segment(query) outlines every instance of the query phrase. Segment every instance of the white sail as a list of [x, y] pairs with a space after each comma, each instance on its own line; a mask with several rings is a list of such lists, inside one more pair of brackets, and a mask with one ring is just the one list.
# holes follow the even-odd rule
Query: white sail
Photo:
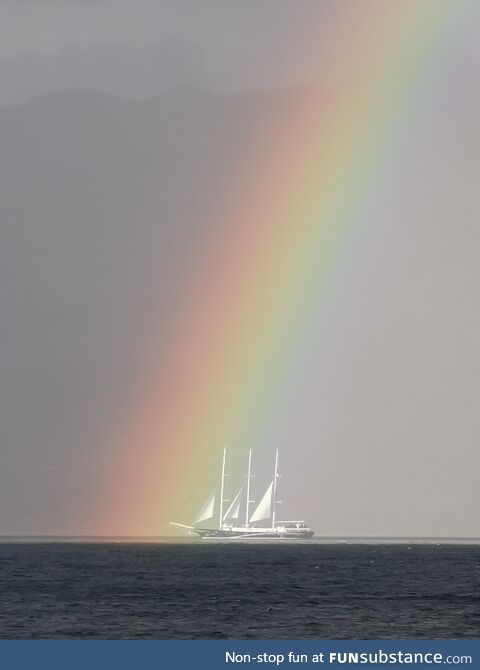
[[205, 520], [212, 518], [214, 510], [216, 494], [215, 488], [201, 509], [194, 523], [197, 524]]
[[230, 519], [238, 519], [240, 510], [241, 497], [244, 487], [242, 486], [233, 500], [226, 512], [223, 518], [224, 522]]
[[259, 503], [253, 514], [250, 519], [250, 522], [254, 522], [270, 518], [271, 514], [272, 500], [274, 482], [272, 481], [263, 497]]

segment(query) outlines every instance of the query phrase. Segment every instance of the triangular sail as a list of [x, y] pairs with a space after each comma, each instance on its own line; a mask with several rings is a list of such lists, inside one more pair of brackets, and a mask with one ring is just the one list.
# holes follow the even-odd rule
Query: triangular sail
[[241, 501], [241, 497], [244, 487], [242, 486], [233, 500], [226, 512], [223, 518], [224, 522], [229, 519], [237, 520], [239, 517], [240, 507]]
[[254, 522], [270, 518], [271, 514], [272, 501], [273, 487], [274, 483], [272, 481], [267, 490], [251, 517], [249, 522]]
[[201, 509], [194, 523], [197, 524], [205, 520], [209, 519], [213, 517], [216, 495], [216, 489], [214, 489], [205, 503]]

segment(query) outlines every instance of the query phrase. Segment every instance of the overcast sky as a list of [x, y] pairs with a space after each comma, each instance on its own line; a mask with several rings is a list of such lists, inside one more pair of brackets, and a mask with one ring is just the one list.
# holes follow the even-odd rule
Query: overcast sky
[[[97, 496], [116, 454], [110, 431], [133, 406], [145, 349], [156, 347], [180, 297], [179, 285], [195, 262], [199, 242], [212, 236], [213, 211], [227, 211], [226, 198], [237, 188], [237, 163], [252, 163], [251, 141], [264, 137], [272, 119], [287, 118], [305, 92], [344, 71], [344, 54], [327, 27], [335, 0], [0, 0], [0, 534], [108, 532], [108, 525], [96, 525], [97, 511], [108, 503]], [[283, 488], [294, 509], [325, 534], [479, 535], [478, 474], [480, 467], [480, 323], [478, 305], [480, 242], [478, 176], [480, 172], [478, 121], [480, 117], [478, 23], [472, 20], [442, 43], [440, 77], [405, 124], [378, 194], [379, 209], [361, 269], [350, 268], [356, 299], [337, 306], [339, 315], [329, 322], [329, 334], [293, 381], [284, 414], [293, 426], [290, 435], [277, 419], [264, 443], [282, 446]], [[262, 90], [234, 97], [179, 89], [190, 86], [215, 92]], [[313, 81], [314, 87], [287, 92], [270, 89]], [[103, 94], [107, 92], [134, 99], [157, 98], [140, 104]], [[303, 136], [293, 114], [291, 137]], [[269, 174], [265, 171], [261, 188], [270, 189]]]

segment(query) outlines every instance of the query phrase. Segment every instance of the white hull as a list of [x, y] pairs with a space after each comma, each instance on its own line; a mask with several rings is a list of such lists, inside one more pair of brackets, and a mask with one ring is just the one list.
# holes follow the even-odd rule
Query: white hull
[[226, 536], [223, 537], [219, 536], [201, 536], [202, 540], [213, 542], [258, 542], [285, 542], [309, 540], [313, 537], [313, 531], [312, 534], [308, 536], [288, 535], [264, 535], [258, 534], [252, 535], [242, 534], [244, 535]]
[[262, 540], [309, 539], [314, 535], [313, 531], [305, 526], [302, 522], [298, 522], [287, 525], [279, 525], [274, 528], [249, 526], [237, 527], [231, 527], [225, 526], [221, 529], [194, 528], [194, 532], [205, 540], [253, 540], [257, 539]]

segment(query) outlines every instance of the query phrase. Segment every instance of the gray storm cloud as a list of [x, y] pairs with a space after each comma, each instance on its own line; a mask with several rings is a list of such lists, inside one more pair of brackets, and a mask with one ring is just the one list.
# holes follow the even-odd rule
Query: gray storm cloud
[[[89, 0], [2, 0], [0, 8], [0, 534], [43, 534], [108, 531], [81, 523], [94, 515], [84, 506], [95, 497], [115, 456], [108, 431], [128, 412], [142, 377], [142, 352], [161, 336], [178, 297], [176, 280], [193, 264], [199, 240], [210, 234], [212, 205], [224, 207], [237, 159], [275, 114], [284, 113], [292, 94], [274, 88], [335, 76], [342, 67], [342, 54], [322, 47], [322, 30], [334, 1], [302, 0]], [[373, 276], [384, 280], [357, 292], [361, 297], [332, 328], [333, 349], [313, 355], [308, 381], [297, 379], [296, 409], [302, 417], [290, 435], [271, 432], [282, 452], [284, 498], [295, 502], [292, 515], [308, 515], [308, 521], [326, 535], [478, 535], [480, 328], [478, 304], [480, 234], [478, 188], [479, 150], [478, 41], [468, 38], [456, 47], [453, 117], [432, 128], [429, 143], [419, 135], [418, 154], [410, 170], [411, 200], [395, 201], [367, 260]], [[306, 57], [301, 37], [314, 24], [318, 27], [317, 62]]]

